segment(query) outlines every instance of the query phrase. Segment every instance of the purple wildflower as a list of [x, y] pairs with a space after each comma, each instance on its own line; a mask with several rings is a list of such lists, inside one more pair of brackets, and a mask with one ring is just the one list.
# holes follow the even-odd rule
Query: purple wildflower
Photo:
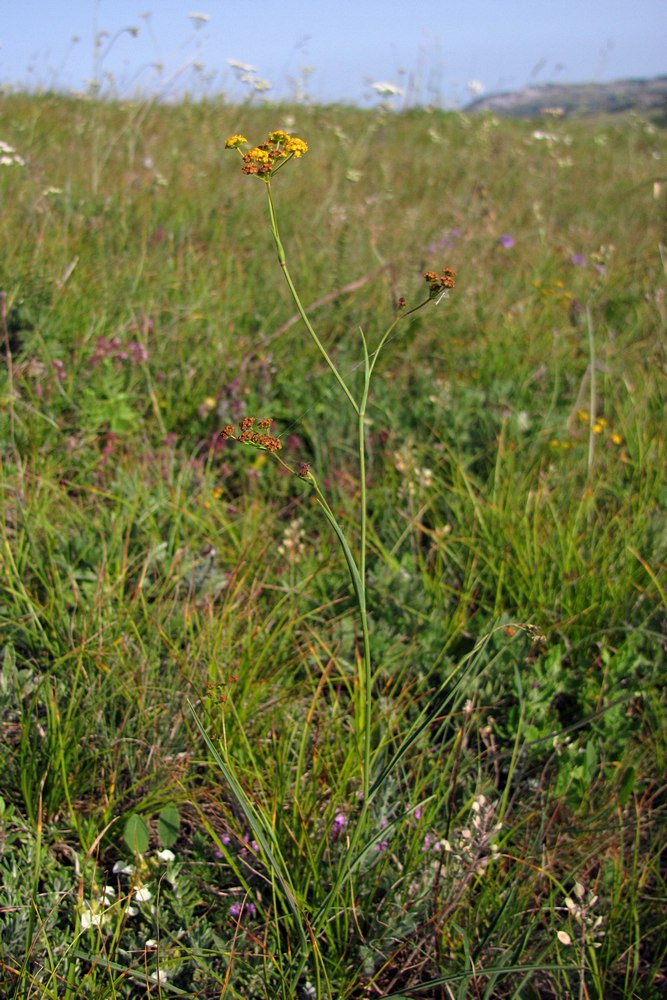
[[515, 239], [511, 234], [505, 233], [498, 238], [498, 242], [503, 248], [508, 249], [512, 249], [515, 244]]
[[132, 362], [136, 364], [140, 363], [144, 363], [148, 361], [148, 351], [143, 343], [135, 341], [130, 341], [129, 345], [129, 354]]
[[257, 912], [255, 905], [251, 902], [245, 901], [243, 902], [236, 902], [231, 905], [229, 909], [229, 915], [234, 918], [240, 918], [244, 916], [249, 917], [255, 917]]
[[338, 810], [335, 816], [332, 825], [331, 834], [334, 838], [340, 835], [347, 824], [347, 818], [342, 811]]
[[571, 255], [570, 260], [572, 265], [578, 267], [587, 267], [587, 259], [585, 255], [581, 253], [575, 253]]
[[461, 237], [461, 228], [452, 228], [451, 230], [437, 241], [428, 246], [428, 251], [432, 254], [444, 249], [451, 249], [454, 245], [455, 241]]

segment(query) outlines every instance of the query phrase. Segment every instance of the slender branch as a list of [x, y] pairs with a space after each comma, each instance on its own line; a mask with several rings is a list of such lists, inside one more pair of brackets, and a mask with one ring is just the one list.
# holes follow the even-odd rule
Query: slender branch
[[[355, 280], [325, 294], [309, 304], [306, 309], [307, 313], [311, 313], [315, 310], [345, 295], [352, 293], [365, 285], [371, 280], [379, 276], [389, 265], [375, 269]], [[301, 320], [301, 315], [298, 311], [265, 338], [263, 342], [268, 343], [280, 337]]]
[[269, 180], [266, 181], [271, 226], [276, 246], [279, 261], [300, 316], [309, 334], [344, 392], [355, 412], [359, 413], [359, 407], [338, 370], [314, 330], [304, 309], [287, 267], [285, 252], [280, 239], [276, 215]]

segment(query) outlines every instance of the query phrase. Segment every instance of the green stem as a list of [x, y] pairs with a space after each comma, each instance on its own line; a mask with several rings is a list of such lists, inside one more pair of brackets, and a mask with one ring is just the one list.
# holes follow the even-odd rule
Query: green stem
[[594, 428], [596, 421], [597, 400], [596, 395], [596, 365], [595, 338], [590, 303], [586, 308], [586, 317], [588, 338], [590, 374], [589, 381], [589, 424], [587, 470], [587, 482], [591, 478], [594, 460], [595, 442], [595, 435]]
[[[363, 668], [361, 675], [361, 689], [363, 720], [363, 769], [362, 782], [363, 802], [367, 805], [370, 787], [371, 755], [371, 722], [372, 672], [370, 634], [366, 603], [365, 585], [366, 577], [367, 525], [366, 449], [366, 434], [365, 419], [373, 366], [375, 362], [371, 363], [365, 337], [362, 330], [361, 335], [364, 354], [364, 385], [361, 402], [358, 413], [358, 444], [360, 479], [360, 545], [359, 570], [364, 596], [363, 606], [359, 606], [362, 635]], [[383, 341], [377, 350], [381, 349]]]
[[276, 246], [278, 258], [292, 296], [300, 316], [308, 332], [345, 394], [355, 412], [359, 413], [359, 407], [334, 363], [315, 332], [304, 309], [287, 267], [285, 252], [280, 239], [276, 214], [271, 191], [270, 182], [266, 180], [271, 228]]
[[[372, 668], [370, 650], [370, 633], [366, 603], [365, 578], [362, 572], [362, 566], [365, 573], [365, 550], [362, 544], [359, 566], [355, 560], [344, 532], [337, 520], [312, 473], [309, 472], [307, 479], [314, 488], [316, 499], [337, 536], [345, 557], [352, 582], [358, 609], [362, 635], [363, 666], [359, 679], [363, 716], [362, 802], [365, 810], [370, 788], [371, 756], [371, 708]], [[364, 440], [363, 417], [360, 417], [360, 445], [362, 478], [364, 474], [364, 460], [363, 456]], [[362, 488], [362, 529], [365, 535], [366, 520], [365, 499], [365, 482]]]

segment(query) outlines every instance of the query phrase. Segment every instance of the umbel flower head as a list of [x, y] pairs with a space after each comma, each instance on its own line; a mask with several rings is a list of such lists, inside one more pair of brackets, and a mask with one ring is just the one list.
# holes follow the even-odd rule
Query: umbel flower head
[[224, 440], [230, 439], [249, 444], [274, 454], [282, 448], [282, 442], [274, 435], [267, 433], [273, 422], [270, 418], [261, 419], [257, 422], [258, 432], [253, 429], [256, 417], [246, 416], [239, 423], [240, 434], [236, 434], [236, 428], [232, 425], [228, 425], [223, 428], [222, 435]]
[[456, 272], [450, 268], [445, 268], [439, 276], [435, 271], [425, 271], [424, 278], [429, 285], [430, 297], [435, 297], [454, 288], [456, 284], [455, 279]]
[[267, 180], [281, 167], [292, 158], [299, 158], [308, 151], [308, 146], [305, 141], [295, 136], [291, 136], [282, 130], [274, 130], [268, 134], [267, 139], [263, 142], [244, 153], [240, 148], [249, 144], [245, 136], [238, 134], [232, 135], [226, 140], [225, 149], [238, 149], [243, 161], [242, 171], [247, 174], [253, 174]]

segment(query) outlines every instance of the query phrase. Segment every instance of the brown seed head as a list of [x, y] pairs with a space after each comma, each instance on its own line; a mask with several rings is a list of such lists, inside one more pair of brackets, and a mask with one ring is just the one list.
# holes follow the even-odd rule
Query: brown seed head
[[435, 296], [442, 291], [454, 288], [456, 284], [455, 279], [456, 272], [450, 268], [445, 268], [440, 275], [433, 271], [428, 271], [424, 273], [424, 279], [429, 285], [431, 296]]

